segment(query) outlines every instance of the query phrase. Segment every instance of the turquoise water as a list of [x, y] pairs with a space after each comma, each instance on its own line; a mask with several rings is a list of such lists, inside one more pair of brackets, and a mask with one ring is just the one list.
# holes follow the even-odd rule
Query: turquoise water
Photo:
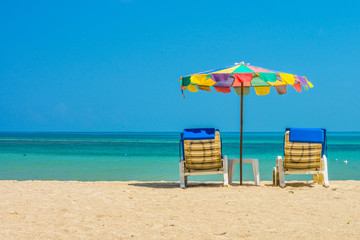
[[[179, 133], [174, 133], [0, 133], [0, 180], [72, 180], [89, 181], [117, 180], [126, 181], [130, 180], [147, 181], [179, 181], [178, 167], [179, 155]], [[328, 160], [330, 180], [360, 180], [360, 133], [330, 133], [328, 135]], [[283, 154], [283, 133], [244, 133], [244, 158], [259, 158], [261, 180], [271, 180], [276, 156]], [[222, 133], [223, 143], [223, 153], [230, 158], [239, 158], [239, 133]], [[212, 176], [199, 176], [191, 177], [190, 180], [207, 181], [221, 180], [221, 176], [214, 175]], [[244, 181], [252, 180], [252, 172], [249, 164], [244, 164]], [[287, 176], [288, 180], [309, 180], [311, 176], [301, 175]], [[238, 164], [236, 168], [234, 179], [239, 180]]]

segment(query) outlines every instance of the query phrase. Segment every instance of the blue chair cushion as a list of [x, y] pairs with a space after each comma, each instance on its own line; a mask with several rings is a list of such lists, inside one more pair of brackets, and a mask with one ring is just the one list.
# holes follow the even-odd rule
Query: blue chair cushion
[[324, 143], [325, 141], [325, 139], [324, 130], [319, 128], [290, 128], [289, 141], [292, 142], [300, 142], [319, 143]]
[[316, 128], [286, 128], [286, 131], [289, 131], [289, 141], [292, 142], [296, 142], [317, 143], [321, 143], [322, 145], [322, 155], [324, 155], [325, 150], [327, 146], [326, 145], [326, 129]]
[[215, 137], [215, 128], [199, 128], [195, 129], [184, 129], [183, 135], [182, 138], [184, 140], [197, 140], [210, 139], [214, 139]]

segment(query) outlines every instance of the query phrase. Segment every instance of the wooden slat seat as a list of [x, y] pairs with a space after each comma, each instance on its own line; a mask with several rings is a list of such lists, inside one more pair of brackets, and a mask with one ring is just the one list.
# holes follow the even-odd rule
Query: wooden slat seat
[[285, 137], [285, 142], [284, 153], [285, 151], [284, 160], [284, 170], [293, 169], [320, 169], [321, 165], [321, 160], [322, 144], [316, 143], [307, 143], [289, 142], [289, 132], [286, 132]]
[[215, 131], [215, 138], [208, 140], [184, 140], [184, 145], [185, 167], [185, 172], [187, 169], [192, 170], [215, 169], [220, 169], [222, 165], [221, 162], [221, 146], [220, 133]]
[[221, 163], [203, 163], [199, 164], [191, 163], [192, 164], [187, 164], [186, 167], [187, 169], [192, 170], [203, 170], [207, 169], [205, 170], [216, 169], [221, 169]]

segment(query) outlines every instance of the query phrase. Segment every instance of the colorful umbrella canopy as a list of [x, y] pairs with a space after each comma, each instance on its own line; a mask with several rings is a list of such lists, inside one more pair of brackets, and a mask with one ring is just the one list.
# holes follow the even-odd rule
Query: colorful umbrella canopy
[[240, 184], [242, 184], [242, 163], [243, 127], [243, 96], [250, 94], [250, 87], [253, 87], [257, 95], [265, 95], [269, 94], [271, 85], [275, 88], [278, 94], [282, 95], [287, 93], [287, 86], [292, 85], [297, 92], [301, 92], [302, 88], [306, 90], [313, 87], [312, 83], [307, 80], [306, 77], [282, 72], [273, 71], [241, 62], [224, 68], [206, 71], [181, 77], [180, 80], [181, 89], [184, 97], [184, 90], [188, 90], [191, 92], [197, 92], [198, 90], [211, 91], [210, 87], [214, 87], [217, 92], [227, 93], [231, 92], [231, 88], [233, 88], [236, 94], [241, 96], [240, 148]]
[[287, 92], [287, 85], [293, 86], [297, 92], [301, 92], [302, 87], [307, 91], [309, 87], [313, 87], [312, 83], [307, 80], [306, 77], [300, 76], [282, 72], [278, 72], [242, 63], [227, 67], [203, 72], [202, 72], [181, 77], [180, 80], [181, 90], [188, 90], [191, 92], [197, 92], [199, 90], [211, 91], [210, 87], [214, 87], [217, 92], [227, 93], [231, 92], [232, 87], [237, 95], [241, 95], [241, 84], [244, 88], [242, 93], [247, 96], [250, 92], [250, 87], [253, 87], [257, 95], [265, 95], [269, 94], [271, 85], [274, 87], [279, 95], [286, 94]]

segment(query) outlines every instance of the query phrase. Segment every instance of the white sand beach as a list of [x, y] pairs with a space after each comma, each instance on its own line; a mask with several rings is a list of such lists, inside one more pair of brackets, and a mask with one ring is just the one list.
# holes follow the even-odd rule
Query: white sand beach
[[263, 182], [257, 187], [248, 182], [243, 186], [236, 185], [226, 188], [217, 183], [193, 183], [185, 190], [179, 188], [178, 183], [162, 182], [106, 182], [14, 181], [0, 181], [0, 239], [170, 239], [328, 239], [360, 239], [360, 181], [331, 181], [329, 188], [306, 182], [292, 182], [284, 189], [273, 187], [270, 182]]

